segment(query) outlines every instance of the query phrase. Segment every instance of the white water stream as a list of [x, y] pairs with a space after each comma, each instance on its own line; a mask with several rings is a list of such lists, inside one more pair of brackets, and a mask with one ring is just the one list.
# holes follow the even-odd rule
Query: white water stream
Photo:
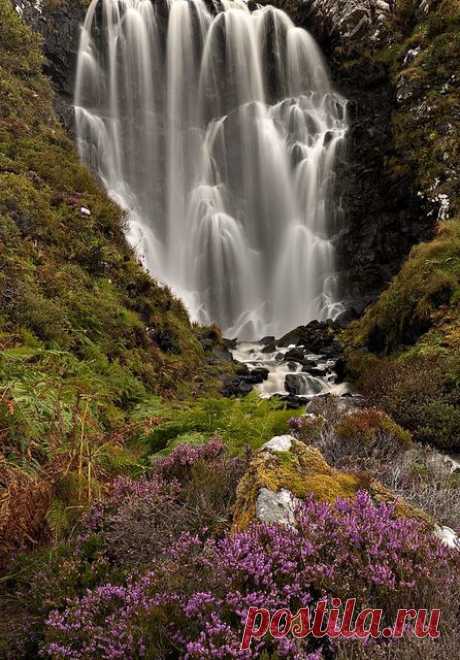
[[172, 0], [168, 3], [148, 0], [92, 0], [81, 32], [75, 98], [77, 136], [81, 158], [95, 169], [113, 198], [128, 212], [128, 237], [152, 275], [171, 287], [184, 300], [194, 321], [218, 323], [226, 336], [253, 339], [269, 334], [278, 336], [313, 319], [334, 318], [341, 310], [333, 252], [341, 216], [334, 195], [334, 162], [347, 128], [346, 101], [332, 89], [322, 57], [314, 39], [279, 10], [267, 6], [251, 13], [244, 2], [225, 0], [213, 3], [200, 0]]
[[311, 398], [319, 395], [330, 394], [341, 396], [351, 391], [347, 383], [336, 384], [336, 375], [334, 371], [335, 359], [329, 360], [323, 356], [305, 352], [305, 356], [319, 372], [324, 372], [320, 375], [314, 375], [302, 370], [302, 365], [293, 361], [286, 361], [286, 353], [295, 346], [277, 348], [274, 352], [266, 353], [262, 344], [254, 342], [240, 342], [232, 352], [234, 359], [247, 365], [250, 370], [262, 367], [269, 371], [267, 380], [257, 385], [256, 389], [262, 398], [269, 398], [274, 395], [287, 396], [286, 381], [287, 376], [294, 376], [293, 380], [296, 385], [297, 395], [303, 398]]

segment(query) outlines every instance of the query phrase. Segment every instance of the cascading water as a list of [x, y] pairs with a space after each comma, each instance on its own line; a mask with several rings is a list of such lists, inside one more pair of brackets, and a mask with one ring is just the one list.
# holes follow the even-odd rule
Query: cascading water
[[271, 334], [278, 336], [300, 324], [337, 315], [340, 311], [334, 261], [334, 242], [338, 232], [338, 208], [334, 201], [334, 162], [347, 128], [346, 101], [332, 90], [317, 44], [307, 32], [295, 27], [285, 13], [268, 6], [251, 13], [243, 1], [171, 0], [170, 4], [152, 0], [92, 0], [82, 31], [78, 62], [75, 101], [77, 138], [82, 159], [96, 170], [113, 198], [128, 212], [128, 237], [152, 275], [170, 286], [184, 300], [194, 321], [219, 323], [226, 335], [249, 339]]

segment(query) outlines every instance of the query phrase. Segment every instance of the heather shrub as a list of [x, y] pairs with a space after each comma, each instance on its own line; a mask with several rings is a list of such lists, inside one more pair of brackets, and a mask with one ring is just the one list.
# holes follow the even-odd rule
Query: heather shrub
[[329, 463], [339, 468], [347, 468], [372, 469], [372, 467], [379, 467], [382, 462], [394, 461], [403, 452], [412, 446], [411, 434], [396, 423], [384, 412], [375, 408], [364, 408], [353, 410], [345, 414], [339, 410], [337, 402], [334, 397], [327, 397], [316, 405], [317, 416], [293, 417], [290, 421], [290, 428], [297, 438], [318, 448]]
[[122, 586], [108, 584], [89, 591], [82, 597], [70, 602], [64, 610], [52, 612], [48, 620], [44, 652], [56, 658], [186, 657], [193, 658], [261, 657], [263, 653], [277, 657], [307, 658], [309, 652], [320, 652], [322, 641], [305, 639], [295, 645], [290, 638], [278, 640], [266, 637], [253, 645], [251, 653], [242, 654], [239, 649], [244, 622], [250, 606], [266, 607], [270, 609], [312, 607], [318, 600], [329, 596], [356, 597], [360, 606], [382, 607], [390, 621], [399, 607], [441, 607], [458, 586], [458, 554], [442, 545], [419, 520], [396, 518], [392, 505], [374, 505], [367, 494], [361, 491], [353, 501], [338, 500], [334, 505], [308, 500], [296, 511], [297, 529], [256, 524], [245, 532], [208, 539], [189, 534], [182, 535], [166, 557], [152, 562], [149, 572], [139, 579], [129, 580]]
[[336, 427], [337, 439], [347, 445], [354, 444], [354, 450], [361, 453], [362, 457], [379, 458], [390, 460], [411, 446], [411, 434], [398, 425], [383, 411], [373, 408], [368, 408], [355, 411], [342, 417]]
[[445, 462], [442, 456], [429, 447], [417, 447], [405, 455], [399, 456], [397, 460], [391, 463], [382, 463], [378, 471], [379, 479], [386, 485], [401, 496], [408, 502], [430, 514], [439, 524], [448, 526], [460, 532], [460, 474], [452, 473], [449, 464]]
[[237, 484], [244, 470], [245, 464], [243, 459], [227, 457], [221, 441], [216, 439], [206, 444], [195, 446], [183, 445], [176, 448], [170, 455], [155, 462], [151, 476], [142, 479], [120, 478], [114, 482], [110, 495], [92, 508], [83, 523], [79, 543], [87, 543], [95, 536], [104, 557], [112, 564], [126, 569], [143, 566], [165, 553], [183, 532], [200, 533], [205, 529], [207, 534], [222, 532], [229, 527]]
[[289, 423], [292, 433], [300, 440], [319, 449], [330, 465], [340, 469], [364, 471], [409, 503], [431, 515], [436, 522], [460, 531], [460, 476], [451, 472], [451, 468], [437, 451], [428, 446], [422, 446], [411, 442], [411, 434], [403, 429], [384, 413], [376, 409], [359, 409], [347, 414], [340, 413], [334, 397], [327, 397], [315, 405], [316, 416], [292, 417]]
[[[120, 477], [114, 480], [105, 496], [94, 504], [80, 522], [70, 539], [53, 548], [18, 557], [10, 568], [4, 599], [0, 590], [0, 607], [5, 609], [10, 603], [23, 612], [20, 621], [5, 623], [8, 635], [8, 649], [29, 647], [36, 650], [43, 633], [43, 623], [52, 609], [63, 609], [70, 598], [83, 597], [87, 590], [108, 583], [122, 587], [130, 575], [139, 575], [150, 567], [152, 562], [166, 556], [183, 532], [196, 533], [203, 539], [224, 534], [231, 525], [236, 486], [245, 468], [246, 462], [243, 458], [232, 458], [227, 455], [221, 442], [216, 439], [206, 445], [178, 447], [167, 457], [155, 461], [149, 475], [137, 480], [130, 477]], [[13, 652], [13, 658], [21, 657], [21, 652]]]

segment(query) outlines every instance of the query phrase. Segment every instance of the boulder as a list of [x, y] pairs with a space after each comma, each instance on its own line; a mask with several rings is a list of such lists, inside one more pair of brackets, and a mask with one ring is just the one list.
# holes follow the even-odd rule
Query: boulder
[[283, 395], [275, 394], [272, 398], [277, 400], [283, 402], [286, 408], [290, 410], [297, 410], [305, 406], [308, 402], [308, 398], [293, 394], [289, 394]]
[[327, 366], [311, 365], [305, 365], [302, 367], [302, 371], [316, 377], [324, 378], [323, 377], [330, 371]]
[[248, 395], [253, 389], [253, 385], [250, 383], [244, 381], [244, 378], [236, 376], [237, 377], [230, 377], [224, 380], [224, 385], [220, 392], [226, 397], [240, 397]]
[[247, 372], [249, 373], [243, 376], [243, 380], [248, 383], [254, 384], [258, 384], [268, 379], [269, 374], [269, 370], [263, 367], [257, 367]]
[[262, 353], [272, 353], [276, 352], [276, 344], [274, 340], [273, 341], [273, 342], [265, 344], [262, 350]]
[[310, 395], [319, 394], [322, 389], [322, 384], [317, 378], [312, 375], [302, 372], [294, 374], [287, 374], [285, 381], [285, 389], [292, 395]]
[[257, 519], [268, 524], [277, 523], [291, 525], [295, 524], [295, 513], [296, 499], [289, 490], [283, 489], [277, 493], [266, 488], [262, 488], [259, 493], [256, 503], [256, 515]]
[[303, 354], [298, 347], [304, 347], [313, 353], [340, 352], [340, 346], [335, 343], [337, 333], [340, 327], [331, 321], [323, 322], [313, 321], [304, 326], [300, 326], [284, 335], [278, 342], [278, 346], [285, 347], [295, 344], [297, 349], [291, 349], [286, 355], [287, 359], [303, 360]]
[[240, 531], [248, 527], [252, 521], [279, 522], [292, 525], [296, 502], [312, 496], [322, 501], [333, 502], [338, 498], [353, 498], [360, 489], [368, 491], [376, 503], [395, 503], [397, 514], [419, 518], [431, 526], [431, 521], [427, 515], [396, 497], [394, 493], [364, 473], [353, 474], [335, 469], [328, 464], [317, 449], [307, 445], [291, 436], [274, 437], [255, 454], [237, 488], [237, 496], [234, 510], [233, 527], [234, 531]]
[[296, 362], [303, 363], [304, 359], [304, 355], [305, 351], [301, 348], [296, 347], [289, 350], [284, 356], [286, 360]]

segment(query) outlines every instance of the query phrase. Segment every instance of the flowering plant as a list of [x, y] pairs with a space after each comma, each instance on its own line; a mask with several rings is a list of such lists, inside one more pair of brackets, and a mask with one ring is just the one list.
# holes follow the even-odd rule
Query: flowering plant
[[421, 521], [396, 517], [393, 505], [374, 504], [366, 492], [360, 492], [354, 500], [338, 500], [333, 505], [310, 499], [300, 505], [296, 513], [296, 527], [255, 523], [246, 531], [213, 539], [185, 532], [179, 537], [168, 556], [153, 562], [141, 579], [130, 579], [124, 586], [104, 585], [69, 603], [64, 611], [52, 613], [48, 620], [47, 642], [43, 652], [56, 658], [105, 658], [166, 657], [170, 652], [185, 658], [258, 658], [263, 651], [293, 658], [319, 658], [328, 642], [323, 640], [263, 639], [246, 652], [240, 649], [242, 629], [250, 607], [294, 610], [313, 606], [321, 598], [355, 596], [360, 606], [382, 607], [391, 617], [399, 607], [432, 605], [438, 594], [442, 599], [457, 579], [453, 564], [458, 565], [457, 553], [443, 546]]

